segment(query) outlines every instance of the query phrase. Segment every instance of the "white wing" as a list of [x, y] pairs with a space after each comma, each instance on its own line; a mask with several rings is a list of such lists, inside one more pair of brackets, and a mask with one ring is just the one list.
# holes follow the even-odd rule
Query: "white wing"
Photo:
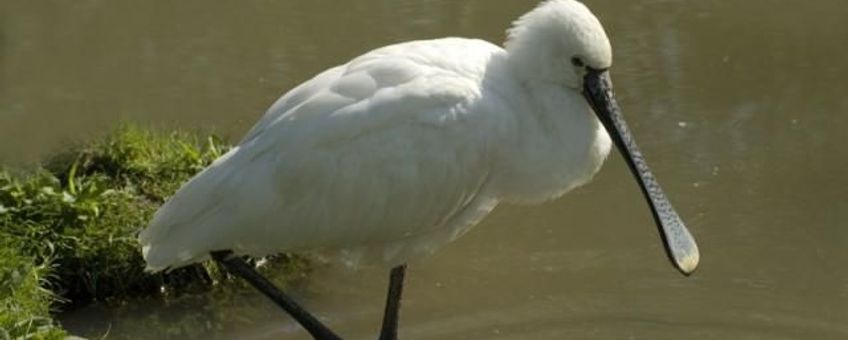
[[149, 268], [156, 270], [202, 260], [210, 250], [230, 249], [251, 254], [320, 247], [348, 248], [372, 245], [401, 246], [414, 241], [445, 242], [490, 211], [497, 201], [481, 193], [488, 175], [489, 156], [480, 128], [485, 126], [486, 112], [475, 108], [488, 59], [503, 50], [483, 41], [450, 38], [406, 43], [378, 49], [321, 74], [283, 96], [235, 148], [186, 184], [157, 212], [149, 227], [141, 233], [140, 240]]

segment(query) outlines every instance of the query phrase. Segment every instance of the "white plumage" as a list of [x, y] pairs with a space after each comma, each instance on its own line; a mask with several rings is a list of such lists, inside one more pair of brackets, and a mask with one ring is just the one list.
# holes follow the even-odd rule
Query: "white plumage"
[[410, 42], [379, 48], [318, 75], [279, 98], [237, 146], [183, 186], [159, 211], [139, 238], [149, 270], [172, 268], [207, 259], [209, 251], [230, 249], [243, 254], [261, 255], [274, 252], [318, 248], [348, 249], [354, 255], [370, 249], [383, 260], [395, 265], [432, 251], [465, 232], [501, 202], [536, 203], [558, 197], [574, 187], [587, 182], [598, 169], [612, 146], [608, 135], [581, 94], [582, 70], [569, 62], [574, 55], [595, 68], [609, 68], [611, 61], [610, 45], [598, 20], [580, 3], [570, 0], [551, 0], [516, 21], [505, 49], [481, 40], [454, 38]]

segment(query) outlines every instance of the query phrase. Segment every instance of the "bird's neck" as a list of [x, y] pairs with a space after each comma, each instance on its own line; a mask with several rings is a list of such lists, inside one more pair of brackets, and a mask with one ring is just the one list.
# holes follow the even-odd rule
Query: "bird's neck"
[[503, 200], [518, 203], [534, 203], [557, 198], [575, 187], [588, 182], [597, 171], [610, 150], [611, 143], [609, 137], [581, 94], [571, 89], [545, 82], [522, 82], [522, 88], [527, 100], [522, 104], [517, 105], [514, 116], [517, 123], [515, 129], [511, 131], [513, 140], [509, 149], [502, 152], [501, 157], [503, 171], [498, 181]]

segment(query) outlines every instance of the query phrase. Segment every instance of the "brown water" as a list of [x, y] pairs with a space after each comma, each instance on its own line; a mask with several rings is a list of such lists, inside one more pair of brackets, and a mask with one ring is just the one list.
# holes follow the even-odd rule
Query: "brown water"
[[[621, 158], [613, 156], [593, 183], [557, 201], [540, 207], [502, 207], [468, 235], [409, 270], [400, 333], [406, 339], [815, 339], [848, 338], [848, 201], [848, 152], [842, 147], [848, 126], [848, 3], [842, 0], [777, 1], [627, 1], [587, 1], [606, 26], [617, 55], [613, 73], [622, 105], [660, 180], [701, 244], [702, 264], [696, 275], [684, 279], [667, 262], [648, 212]], [[236, 140], [278, 95], [313, 74], [377, 46], [406, 40], [454, 35], [480, 37], [499, 43], [509, 22], [533, 6], [536, 1], [482, 0], [252, 1], [248, 2], [166, 1], [137, 2], [94, 0], [62, 1], [1, 0], [0, 15], [0, 164], [33, 162], [70, 141], [103, 133], [125, 120], [159, 126], [214, 130]], [[329, 265], [321, 267], [296, 295], [341, 333], [352, 338], [374, 338], [381, 313], [386, 271], [377, 267], [349, 273]], [[114, 337], [159, 338], [189, 315], [209, 315], [208, 302], [149, 306], [148, 310], [161, 310], [160, 327], [138, 327], [134, 314], [94, 308], [65, 316], [65, 326], [88, 337], [109, 332]], [[290, 320], [255, 294], [234, 305], [211, 308], [251, 308], [250, 319], [191, 332], [200, 338], [307, 338]]]

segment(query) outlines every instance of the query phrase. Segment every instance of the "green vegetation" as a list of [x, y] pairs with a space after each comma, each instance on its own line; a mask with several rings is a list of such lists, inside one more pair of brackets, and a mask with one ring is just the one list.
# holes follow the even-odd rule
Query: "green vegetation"
[[[96, 301], [109, 303], [122, 301], [129, 297], [161, 296], [178, 296], [186, 292], [204, 291], [214, 283], [227, 279], [216, 266], [208, 264], [191, 266], [163, 274], [146, 274], [136, 239], [137, 232], [144, 227], [155, 209], [185, 181], [229, 149], [216, 137], [201, 138], [182, 132], [160, 134], [133, 127], [125, 127], [103, 139], [83, 145], [49, 160], [44, 167], [28, 173], [0, 171], [0, 339], [24, 337], [43, 338], [62, 338], [65, 334], [50, 318], [50, 311]], [[278, 272], [303, 273], [305, 266], [303, 259], [281, 255], [272, 267]]]
[[57, 327], [49, 315], [49, 305], [55, 299], [50, 291], [42, 287], [46, 282], [45, 276], [50, 269], [45, 265], [35, 265], [30, 257], [22, 256], [14, 246], [3, 237], [0, 241], [0, 339], [17, 339], [25, 336], [36, 339], [62, 339], [66, 334], [62, 329]]

